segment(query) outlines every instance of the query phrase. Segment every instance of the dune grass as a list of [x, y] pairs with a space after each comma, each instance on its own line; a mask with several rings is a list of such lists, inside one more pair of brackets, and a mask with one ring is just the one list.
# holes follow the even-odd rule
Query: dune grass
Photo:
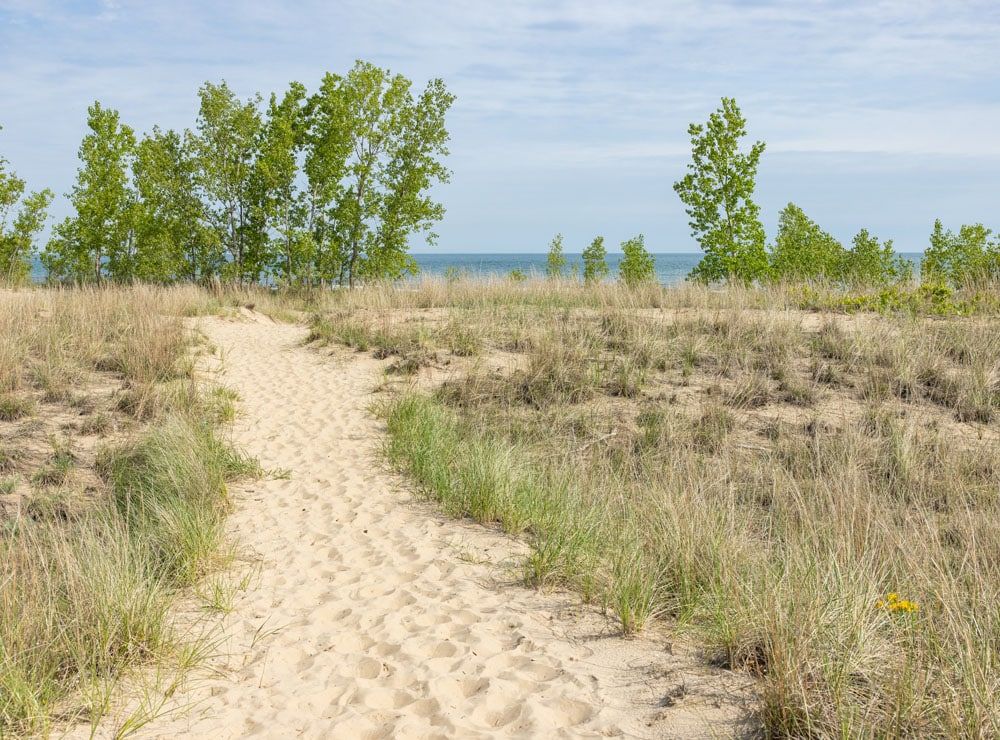
[[[990, 316], [946, 319], [911, 312], [849, 316], [801, 311], [790, 299], [765, 309], [773, 294], [688, 288], [662, 299], [607, 286], [588, 298], [569, 292], [546, 299], [541, 286], [487, 288], [481, 293], [459, 286], [452, 306], [445, 284], [428, 293], [359, 291], [313, 321], [313, 340], [340, 342], [397, 361], [418, 351], [432, 360], [417, 367], [419, 385], [406, 385], [385, 404], [388, 456], [446, 510], [525, 537], [532, 549], [522, 566], [527, 584], [572, 588], [613, 615], [627, 634], [660, 617], [695, 636], [712, 662], [759, 676], [760, 718], [766, 733], [783, 736], [989, 736], [1000, 732], [1000, 358], [1000, 324]], [[452, 351], [454, 332], [478, 338], [469, 354]]]
[[[7, 495], [22, 491], [24, 500], [0, 519], [0, 562], [5, 563], [0, 582], [0, 735], [46, 735], [58, 727], [80, 720], [96, 723], [108, 707], [110, 693], [135, 667], [150, 664], [183, 668], [200, 650], [171, 615], [171, 609], [186, 588], [220, 565], [226, 553], [222, 523], [228, 507], [226, 482], [258, 470], [220, 437], [216, 424], [231, 416], [231, 396], [201, 388], [192, 377], [191, 336], [176, 315], [192, 302], [190, 290], [121, 289], [71, 291], [39, 290], [0, 294], [0, 388], [38, 418], [22, 413], [5, 415], [0, 446], [14, 452], [8, 467], [28, 471], [33, 458], [21, 445], [50, 417], [82, 413], [99, 403], [109, 406], [73, 426], [34, 467], [29, 488], [10, 486]], [[74, 452], [78, 437], [108, 434], [110, 427], [124, 430], [103, 440], [92, 459]], [[93, 476], [88, 497], [74, 489], [74, 477], [82, 470]], [[109, 384], [113, 387], [110, 400], [97, 393]]]

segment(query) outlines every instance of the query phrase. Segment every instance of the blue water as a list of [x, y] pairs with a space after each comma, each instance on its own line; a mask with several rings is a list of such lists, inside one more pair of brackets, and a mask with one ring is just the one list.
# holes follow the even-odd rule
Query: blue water
[[[443, 253], [439, 254], [413, 254], [422, 275], [440, 276], [452, 271], [471, 276], [506, 276], [516, 269], [530, 276], [540, 276], [545, 274], [547, 255], [543, 253]], [[666, 285], [681, 283], [702, 257], [700, 253], [662, 253], [654, 254], [656, 276], [659, 282]], [[581, 254], [566, 254], [568, 275], [575, 268], [582, 273]], [[608, 254], [607, 259], [612, 278], [617, 275], [622, 254]], [[45, 271], [36, 258], [31, 274], [33, 280], [41, 282], [45, 279]], [[915, 264], [915, 273], [919, 271], [922, 253], [900, 253]]]
[[[543, 253], [505, 253], [479, 254], [458, 253], [454, 254], [413, 254], [423, 275], [441, 275], [450, 269], [473, 276], [506, 276], [516, 269], [529, 276], [544, 276], [548, 256]], [[702, 257], [701, 253], [661, 253], [654, 255], [656, 276], [659, 282], [666, 284], [681, 282]], [[582, 258], [580, 254], [566, 253], [566, 274], [572, 276], [574, 269], [582, 275]], [[622, 254], [608, 254], [607, 259], [611, 277], [617, 276]]]

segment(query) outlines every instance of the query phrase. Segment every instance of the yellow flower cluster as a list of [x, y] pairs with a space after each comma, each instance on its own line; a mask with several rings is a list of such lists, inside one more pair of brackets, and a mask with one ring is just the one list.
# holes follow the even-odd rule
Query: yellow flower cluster
[[912, 601], [900, 598], [898, 593], [892, 592], [887, 595], [886, 599], [880, 599], [875, 602], [875, 608], [882, 609], [891, 612], [902, 612], [911, 613], [919, 611], [919, 605]]

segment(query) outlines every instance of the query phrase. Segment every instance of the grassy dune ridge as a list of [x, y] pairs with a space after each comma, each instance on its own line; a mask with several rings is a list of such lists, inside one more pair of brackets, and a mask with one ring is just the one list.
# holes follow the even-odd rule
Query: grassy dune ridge
[[616, 616], [625, 632], [640, 629], [658, 614], [698, 636], [711, 660], [760, 676], [761, 720], [770, 734], [794, 736], [980, 736], [1000, 733], [1000, 343], [1000, 325], [991, 309], [966, 317], [939, 318], [940, 310], [842, 313], [857, 298], [827, 291], [823, 302], [842, 311], [802, 310], [802, 289], [589, 288], [557, 283], [476, 285], [434, 282], [408, 290], [373, 288], [342, 295], [312, 321], [312, 340], [337, 342], [384, 357], [389, 379], [405, 377], [385, 406], [389, 457], [448, 511], [525, 536], [533, 549], [523, 566], [526, 583], [572, 587]]
[[[226, 482], [257, 471], [255, 466], [220, 437], [219, 424], [233, 415], [232, 394], [199, 385], [193, 375], [192, 336], [178, 316], [196, 311], [207, 299], [195, 289], [118, 288], [101, 290], [38, 290], [0, 293], [0, 408], [20, 410], [0, 417], [0, 479], [3, 483], [0, 556], [5, 568], [0, 583], [0, 734], [46, 734], [65, 721], [96, 720], [108, 709], [113, 690], [133, 667], [155, 663], [182, 670], [196, 659], [205, 646], [187, 638], [169, 611], [183, 590], [223, 563], [227, 551], [222, 524], [228, 505]], [[122, 732], [143, 722], [141, 712], [127, 719]]]

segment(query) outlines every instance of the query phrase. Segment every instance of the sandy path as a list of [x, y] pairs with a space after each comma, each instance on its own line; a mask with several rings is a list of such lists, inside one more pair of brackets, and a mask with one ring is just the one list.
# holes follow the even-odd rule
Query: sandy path
[[731, 736], [741, 709], [729, 675], [702, 669], [692, 657], [670, 653], [663, 639], [623, 640], [611, 635], [612, 627], [565, 595], [547, 595], [495, 582], [518, 545], [485, 529], [442, 519], [428, 506], [407, 499], [402, 481], [385, 471], [378, 459], [379, 424], [367, 411], [378, 376], [375, 359], [343, 353], [326, 356], [301, 346], [303, 331], [258, 317], [248, 321], [204, 320], [201, 327], [224, 356], [220, 380], [240, 393], [243, 414], [235, 429], [235, 439], [267, 467], [289, 470], [289, 478], [260, 481], [238, 492], [231, 526], [236, 542], [258, 561], [259, 574], [223, 624], [227, 642], [211, 677], [172, 701], [171, 712], [143, 729], [141, 736], [234, 738], [239, 737], [420, 737]]

